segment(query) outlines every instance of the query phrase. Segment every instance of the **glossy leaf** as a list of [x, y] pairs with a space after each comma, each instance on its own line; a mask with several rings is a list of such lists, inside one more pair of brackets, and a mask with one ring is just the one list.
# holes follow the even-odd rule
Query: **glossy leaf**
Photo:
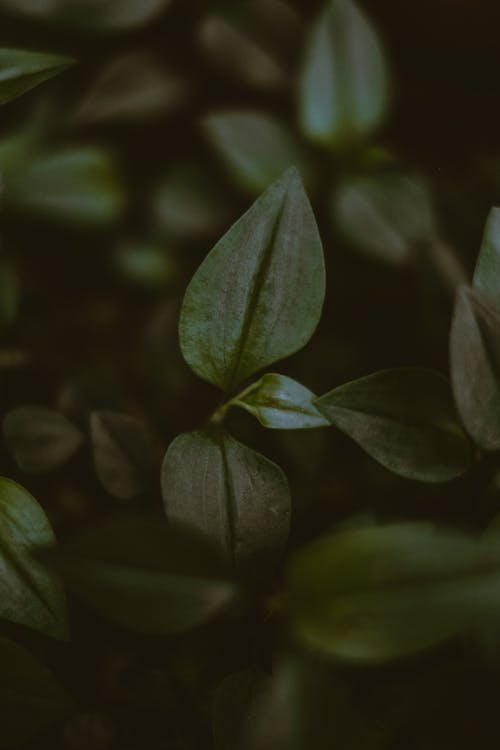
[[279, 429], [299, 429], [320, 427], [329, 425], [330, 421], [322, 415], [312, 403], [317, 397], [304, 386], [290, 378], [279, 374], [267, 373], [259, 381], [248, 388], [238, 397], [232, 400], [232, 404], [240, 406], [255, 416], [264, 427]]
[[438, 531], [426, 524], [409, 523], [341, 531], [314, 542], [297, 553], [290, 563], [287, 575], [288, 604], [295, 633], [307, 645], [335, 657], [358, 661], [383, 661], [413, 653], [458, 635], [498, 621], [500, 614], [500, 553], [476, 539], [457, 532]]
[[0, 618], [38, 630], [48, 635], [65, 640], [68, 635], [67, 613], [63, 589], [58, 576], [41, 565], [29, 552], [33, 548], [54, 543], [54, 537], [50, 524], [41, 507], [27, 491], [11, 480], [0, 477]]
[[248, 573], [265, 569], [281, 555], [287, 539], [290, 515], [290, 497], [286, 479], [280, 468], [263, 456], [246, 447], [224, 432], [197, 432], [179, 435], [168, 448], [162, 467], [162, 491], [167, 519], [188, 524], [211, 538], [227, 560]]
[[388, 469], [407, 478], [431, 482], [446, 481], [458, 476], [468, 468], [471, 453], [469, 442], [456, 415], [450, 388], [444, 377], [433, 371], [416, 368], [400, 368], [381, 371], [355, 381], [342, 385], [316, 400], [315, 405], [331, 422], [357, 442], [365, 451]]
[[91, 414], [90, 423], [95, 467], [100, 482], [110, 494], [119, 499], [130, 499], [142, 493], [146, 488], [152, 461], [153, 449], [150, 436], [145, 425], [139, 420], [130, 416], [108, 411], [96, 411]]
[[13, 750], [37, 739], [37, 736], [59, 722], [63, 721], [73, 708], [72, 702], [45, 666], [38, 661], [31, 653], [15, 643], [4, 638], [0, 638], [0, 693], [1, 697], [0, 708], [1, 729], [0, 736], [0, 749], [5, 750]]
[[297, 165], [304, 176], [308, 168], [304, 152], [290, 130], [278, 119], [264, 113], [248, 111], [223, 111], [207, 116], [203, 122], [204, 130], [213, 146], [220, 156], [234, 180], [244, 189], [253, 194], [258, 194], [268, 187], [271, 182], [275, 180], [292, 164]]
[[451, 373], [453, 389], [458, 410], [468, 432], [479, 447], [485, 450], [500, 450], [500, 310], [472, 290], [464, 286], [458, 289], [450, 337]]
[[490, 211], [484, 232], [482, 243], [473, 278], [473, 286], [476, 291], [487, 298], [495, 305], [500, 308], [500, 208], [493, 207]]
[[300, 83], [300, 120], [304, 134], [315, 141], [338, 146], [348, 141], [367, 135], [380, 123], [386, 111], [388, 96], [388, 83], [385, 62], [380, 43], [368, 20], [351, 0], [330, 0], [327, 9], [314, 26], [303, 66]]
[[59, 570], [67, 584], [80, 598], [110, 620], [126, 628], [143, 633], [168, 634], [187, 630], [199, 625], [232, 605], [237, 594], [236, 588], [211, 546], [202, 538], [174, 524], [167, 526], [164, 520], [120, 516], [107, 519], [81, 532], [75, 537], [67, 540], [57, 549], [46, 553], [48, 561]]
[[420, 246], [433, 241], [436, 236], [436, 227], [430, 200], [423, 185], [405, 176], [392, 174], [354, 178], [344, 183], [335, 199], [335, 216], [337, 224], [348, 240], [355, 246], [369, 255], [396, 265], [405, 264], [414, 257]]
[[39, 406], [21, 406], [8, 413], [3, 422], [3, 436], [19, 467], [28, 474], [39, 474], [51, 471], [61, 466], [75, 454], [82, 444], [83, 436], [79, 430], [63, 415], [52, 409]]
[[65, 56], [10, 48], [0, 48], [0, 105], [14, 99], [64, 70], [73, 64], [73, 60]]
[[322, 246], [313, 213], [297, 172], [290, 168], [277, 182], [273, 184], [229, 230], [206, 257], [188, 286], [182, 308], [179, 327], [181, 348], [185, 359], [197, 374], [223, 389], [230, 389], [256, 371], [293, 353], [305, 345], [312, 335], [320, 318], [325, 291], [325, 276]]

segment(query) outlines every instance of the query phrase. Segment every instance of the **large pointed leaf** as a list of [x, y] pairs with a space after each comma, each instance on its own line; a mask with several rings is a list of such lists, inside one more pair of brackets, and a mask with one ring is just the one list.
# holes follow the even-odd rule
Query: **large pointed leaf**
[[288, 604], [295, 632], [306, 644], [336, 657], [364, 661], [382, 661], [413, 653], [461, 633], [500, 621], [500, 552], [472, 537], [457, 532], [437, 531], [427, 524], [409, 523], [349, 530], [332, 534], [309, 545], [292, 558], [287, 575]]
[[485, 228], [481, 247], [474, 274], [473, 283], [473, 288], [489, 299], [494, 304], [500, 308], [500, 208], [493, 207], [490, 212]]
[[432, 371], [418, 368], [400, 368], [392, 370], [385, 370], [343, 385], [316, 400], [315, 405], [332, 423], [352, 438], [370, 455], [391, 471], [408, 478], [431, 482], [448, 480], [458, 476], [467, 469], [470, 459], [470, 446], [456, 415], [450, 388], [444, 377]]
[[256, 371], [295, 352], [307, 343], [315, 329], [321, 314], [325, 290], [325, 276], [322, 246], [312, 210], [296, 170], [290, 168], [276, 183], [272, 185], [230, 229], [208, 255], [189, 284], [182, 307], [179, 330], [181, 347], [185, 359], [197, 374], [224, 389], [231, 388]]
[[54, 536], [49, 523], [42, 509], [30, 494], [16, 483], [6, 478], [0, 478], [0, 618], [30, 627], [52, 636], [63, 639], [67, 638], [68, 630], [65, 597], [59, 576], [48, 570], [32, 557], [30, 553], [31, 548], [54, 543]]
[[273, 463], [221, 431], [207, 432], [200, 431], [178, 436], [169, 447], [162, 468], [162, 490], [167, 518], [188, 524], [212, 538], [227, 559], [247, 571], [260, 571], [279, 557], [287, 540], [290, 514], [290, 497], [286, 479], [282, 471]]
[[329, 420], [324, 417], [312, 403], [317, 397], [304, 386], [290, 378], [279, 374], [267, 373], [259, 381], [248, 388], [238, 397], [232, 400], [232, 404], [240, 406], [255, 416], [264, 427], [279, 429], [299, 429], [321, 427], [330, 424]]
[[25, 745], [29, 741], [36, 740], [37, 736], [58, 722], [63, 720], [73, 708], [72, 702], [44, 665], [22, 647], [4, 638], [0, 638], [0, 722], [1, 726], [0, 737], [0, 749], [11, 750]]
[[454, 394], [458, 410], [468, 432], [479, 447], [485, 450], [500, 450], [500, 310], [489, 303], [487, 299], [465, 286], [458, 289], [450, 337], [451, 373]]
[[168, 634], [193, 628], [225, 609], [234, 602], [237, 592], [217, 554], [205, 539], [175, 524], [168, 526], [164, 520], [121, 516], [107, 519], [67, 540], [55, 550], [47, 550], [45, 554], [50, 564], [60, 571], [69, 588], [104, 616], [124, 627], [143, 633]]
[[365, 17], [351, 0], [330, 0], [328, 7], [314, 27], [303, 68], [300, 83], [300, 115], [303, 132], [312, 139], [327, 144], [338, 145], [367, 134], [379, 124], [385, 112], [388, 98], [388, 86], [386, 68], [380, 44], [374, 31]]
[[74, 61], [67, 57], [60, 55], [29, 51], [11, 48], [0, 48], [0, 105], [5, 103], [19, 96], [69, 67]]

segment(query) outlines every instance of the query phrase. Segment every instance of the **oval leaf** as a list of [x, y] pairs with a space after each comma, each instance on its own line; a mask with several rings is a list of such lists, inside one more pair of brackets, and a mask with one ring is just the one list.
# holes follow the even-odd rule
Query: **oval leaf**
[[169, 447], [162, 466], [162, 491], [167, 518], [190, 525], [213, 539], [225, 557], [238, 567], [253, 572], [273, 562], [282, 552], [288, 536], [290, 512], [290, 497], [286, 479], [280, 468], [261, 455], [246, 447], [224, 432], [199, 432], [179, 435]]
[[435, 530], [429, 524], [409, 523], [349, 530], [332, 534], [309, 545], [292, 558], [287, 575], [288, 599], [293, 626], [297, 634], [307, 645], [337, 657], [359, 661], [382, 661], [413, 653], [466, 631], [499, 621], [500, 555], [474, 538], [457, 533]]
[[181, 348], [185, 359], [198, 375], [223, 389], [231, 388], [256, 371], [293, 353], [305, 345], [312, 335], [320, 318], [325, 292], [325, 276], [322, 246], [312, 210], [296, 170], [291, 168], [267, 190], [221, 239], [205, 259], [189, 284], [182, 307], [179, 328]]
[[322, 427], [330, 424], [329, 420], [324, 417], [312, 403], [317, 397], [304, 386], [290, 378], [278, 374], [268, 373], [239, 396], [231, 401], [231, 404], [240, 406], [255, 416], [263, 426], [276, 429], [298, 429]]
[[313, 140], [327, 144], [341, 145], [347, 141], [366, 135], [378, 125], [385, 114], [388, 98], [388, 85], [386, 68], [381, 46], [374, 31], [365, 17], [351, 0], [330, 0], [328, 7], [315, 25], [307, 51], [300, 82], [300, 116], [303, 133]]
[[73, 60], [65, 56], [10, 48], [0, 48], [0, 105], [14, 99], [64, 70], [73, 64]]
[[4, 638], [0, 638], [0, 693], [1, 697], [0, 710], [1, 727], [0, 746], [3, 750], [12, 750], [34, 740], [54, 724], [63, 721], [73, 708], [72, 702], [47, 669], [24, 648]]
[[5, 442], [12, 453], [19, 467], [28, 474], [39, 474], [48, 472], [61, 466], [75, 454], [82, 444], [83, 436], [79, 430], [61, 414], [54, 410], [39, 406], [21, 406], [8, 413], [3, 422], [3, 433]]
[[461, 287], [457, 294], [450, 339], [451, 373], [453, 389], [458, 410], [466, 428], [476, 444], [484, 450], [500, 450], [500, 310], [492, 306], [489, 302], [467, 287]]
[[407, 478], [430, 482], [447, 481], [464, 473], [470, 463], [470, 444], [457, 418], [449, 385], [439, 373], [419, 368], [401, 368], [381, 371], [341, 386], [316, 400], [315, 405], [331, 422], [357, 442], [366, 452], [391, 471]]
[[489, 299], [496, 306], [500, 307], [500, 208], [493, 207], [490, 211], [483, 235], [482, 243], [474, 274], [473, 282], [473, 286], [475, 290]]
[[145, 426], [141, 421], [129, 416], [108, 411], [96, 411], [91, 414], [90, 422], [95, 468], [99, 479], [103, 486], [110, 494], [119, 499], [130, 499], [142, 493], [146, 488], [152, 461], [153, 450], [150, 436]]
[[58, 576], [44, 567], [31, 556], [29, 550], [32, 548], [54, 543], [54, 536], [48, 520], [40, 506], [29, 493], [16, 483], [6, 478], [0, 478], [0, 618], [32, 628], [57, 638], [66, 639], [68, 635], [66, 605], [63, 589]]
[[237, 591], [212, 547], [203, 539], [175, 525], [169, 527], [163, 519], [117, 517], [107, 519], [68, 540], [56, 550], [47, 552], [47, 558], [61, 573], [68, 586], [85, 601], [110, 620], [138, 632], [154, 634], [168, 634], [191, 629], [228, 607], [235, 599]]

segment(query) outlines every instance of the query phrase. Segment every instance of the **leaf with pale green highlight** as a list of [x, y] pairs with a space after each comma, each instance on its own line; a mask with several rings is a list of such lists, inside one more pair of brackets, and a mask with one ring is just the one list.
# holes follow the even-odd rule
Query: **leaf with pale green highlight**
[[412, 654], [463, 633], [498, 623], [500, 616], [500, 553], [474, 537], [457, 532], [437, 531], [427, 524], [407, 523], [340, 531], [314, 542], [297, 553], [290, 562], [286, 576], [287, 602], [292, 626], [298, 638], [308, 646], [338, 658], [356, 661], [381, 662]]
[[348, 142], [368, 135], [381, 121], [387, 109], [389, 88], [383, 52], [376, 34], [366, 18], [351, 0], [330, 0], [327, 8], [314, 26], [304, 62], [300, 80], [300, 121], [304, 134], [312, 140], [328, 145], [340, 146]]
[[320, 319], [325, 291], [325, 275], [322, 245], [313, 213], [296, 170], [291, 168], [261, 196], [229, 230], [206, 257], [188, 286], [181, 311], [179, 330], [181, 348], [186, 361], [198, 375], [225, 390], [229, 390], [258, 370], [290, 355], [304, 346], [312, 335]]
[[463, 474], [469, 466], [471, 458], [471, 445], [457, 417], [449, 385], [443, 376], [430, 370], [415, 368], [400, 368], [381, 371], [338, 387], [316, 400], [315, 405], [332, 423], [354, 440], [372, 457], [391, 471], [407, 478], [430, 482], [447, 481]]
[[166, 514], [169, 520], [190, 525], [211, 538], [228, 561], [245, 572], [265, 570], [279, 558], [287, 541], [290, 515], [290, 496], [287, 481], [280, 468], [263, 456], [240, 443], [225, 432], [215, 430], [211, 432], [201, 431], [179, 435], [169, 446], [162, 467], [162, 491]]
[[289, 377], [273, 373], [267, 373], [259, 381], [248, 388], [239, 396], [232, 400], [231, 404], [241, 407], [256, 417], [263, 426], [275, 429], [301, 429], [327, 426], [331, 423], [317, 410], [312, 401], [317, 398], [309, 389]]
[[48, 520], [42, 508], [26, 490], [11, 480], [1, 477], [0, 482], [0, 618], [38, 630], [50, 636], [66, 640], [68, 636], [68, 626], [65, 596], [59, 576], [42, 565], [30, 554], [30, 549], [55, 543], [54, 535]]
[[41, 663], [28, 651], [19, 645], [4, 638], [0, 638], [0, 693], [1, 697], [0, 712], [1, 723], [0, 746], [3, 750], [12, 750], [34, 740], [53, 725], [64, 720], [74, 708], [72, 701], [45, 666]]
[[481, 247], [474, 273], [473, 284], [474, 289], [486, 297], [494, 304], [500, 308], [500, 208], [493, 207], [490, 212], [485, 227]]
[[72, 59], [62, 55], [30, 51], [12, 48], [0, 48], [0, 105], [18, 97], [33, 88], [63, 71], [75, 63]]
[[457, 292], [450, 339], [451, 377], [456, 404], [464, 425], [474, 441], [481, 449], [491, 451], [500, 449], [500, 310], [489, 303], [488, 299], [463, 285]]
[[213, 146], [220, 156], [234, 180], [245, 190], [253, 194], [257, 194], [264, 190], [272, 181], [277, 179], [290, 164], [296, 164], [304, 176], [308, 170], [307, 161], [303, 150], [285, 124], [275, 117], [264, 113], [249, 111], [223, 111], [206, 116], [203, 121], [203, 128]]

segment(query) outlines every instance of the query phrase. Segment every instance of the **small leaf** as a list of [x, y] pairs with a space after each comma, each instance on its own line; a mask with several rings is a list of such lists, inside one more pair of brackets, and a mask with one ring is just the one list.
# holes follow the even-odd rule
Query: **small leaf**
[[464, 473], [470, 463], [470, 446], [456, 415], [450, 390], [446, 379], [436, 372], [417, 368], [400, 368], [381, 371], [338, 387], [315, 401], [315, 405], [331, 422], [359, 444], [366, 452], [391, 471], [407, 478], [431, 482], [447, 481]]
[[114, 258], [114, 267], [117, 273], [126, 280], [139, 286], [163, 289], [177, 279], [179, 271], [179, 265], [172, 253], [166, 248], [157, 244], [151, 244], [147, 242], [135, 242], [124, 244], [117, 248]]
[[0, 720], [1, 724], [0, 743], [1, 750], [13, 750], [35, 740], [55, 723], [62, 722], [73, 709], [72, 702], [47, 669], [29, 652], [15, 643], [4, 638], [0, 638], [0, 662], [2, 666], [0, 672]]
[[420, 246], [433, 241], [436, 236], [435, 222], [429, 197], [423, 185], [405, 176], [392, 174], [379, 175], [352, 179], [344, 183], [335, 199], [335, 216], [338, 226], [349, 241], [355, 246], [369, 255], [396, 265], [402, 265], [413, 259]]
[[66, 417], [54, 410], [39, 406], [22, 406], [13, 410], [6, 415], [3, 424], [3, 433], [5, 442], [12, 453], [19, 467], [28, 474], [40, 474], [52, 471], [67, 462], [79, 449], [83, 440], [83, 435]]
[[290, 509], [290, 497], [286, 479], [280, 468], [263, 456], [243, 445], [226, 433], [217, 431], [212, 433], [199, 431], [178, 436], [167, 449], [162, 468], [162, 492], [167, 519], [190, 525], [214, 540], [226, 559], [246, 571], [258, 571], [276, 560], [282, 552], [288, 536]]
[[68, 635], [67, 613], [63, 589], [58, 576], [44, 567], [29, 554], [30, 548], [54, 543], [54, 536], [48, 520], [40, 506], [29, 493], [16, 483], [6, 478], [0, 478], [0, 618], [32, 628], [57, 638], [66, 639]]
[[450, 340], [451, 368], [451, 378], [457, 407], [466, 429], [476, 444], [483, 450], [500, 450], [500, 308], [496, 308], [468, 287], [462, 286], [457, 293]]
[[276, 429], [299, 429], [320, 427], [329, 425], [330, 421], [322, 415], [312, 403], [316, 396], [301, 384], [283, 375], [268, 373], [231, 402], [245, 409], [256, 417], [263, 426]]
[[474, 274], [473, 282], [473, 286], [476, 291], [487, 298], [495, 305], [500, 308], [500, 208], [493, 207], [490, 212], [485, 228], [481, 247]]
[[388, 98], [388, 84], [386, 67], [380, 43], [374, 31], [366, 18], [351, 0], [330, 0], [328, 7], [314, 27], [302, 71], [300, 83], [300, 118], [304, 134], [314, 141], [339, 146], [351, 140], [366, 136], [380, 123], [386, 111]]
[[202, 125], [211, 143], [227, 167], [230, 174], [241, 187], [253, 194], [258, 194], [281, 175], [290, 164], [296, 164], [304, 175], [309, 168], [303, 150], [286, 125], [276, 118], [263, 113], [248, 111], [224, 111], [206, 116]]
[[358, 661], [383, 661], [411, 654], [460, 634], [498, 621], [500, 616], [500, 554], [478, 540], [456, 532], [438, 531], [426, 524], [408, 523], [337, 532], [310, 544], [292, 558], [287, 575], [288, 604], [294, 630], [299, 638], [309, 646], [336, 657]]
[[0, 48], [0, 105], [16, 98], [45, 81], [63, 71], [74, 63], [73, 59], [60, 55], [42, 53], [10, 48]]
[[226, 609], [234, 602], [237, 592], [215, 552], [206, 540], [174, 524], [168, 526], [163, 519], [152, 519], [121, 517], [107, 519], [66, 541], [56, 550], [47, 552], [47, 558], [61, 573], [68, 586], [85, 601], [108, 619], [122, 626], [141, 633], [166, 634], [184, 631], [197, 626]]
[[325, 291], [325, 275], [322, 245], [312, 210], [296, 171], [290, 168], [277, 182], [273, 184], [229, 230], [206, 257], [187, 288], [181, 313], [179, 328], [181, 348], [186, 361], [198, 375], [223, 389], [230, 389], [256, 371], [293, 353], [304, 346], [313, 334], [320, 318]]
[[150, 436], [145, 426], [141, 421], [129, 416], [109, 411], [96, 411], [91, 414], [90, 423], [95, 466], [98, 477], [102, 485], [110, 494], [119, 499], [130, 499], [142, 493], [146, 488], [152, 463], [153, 450]]

